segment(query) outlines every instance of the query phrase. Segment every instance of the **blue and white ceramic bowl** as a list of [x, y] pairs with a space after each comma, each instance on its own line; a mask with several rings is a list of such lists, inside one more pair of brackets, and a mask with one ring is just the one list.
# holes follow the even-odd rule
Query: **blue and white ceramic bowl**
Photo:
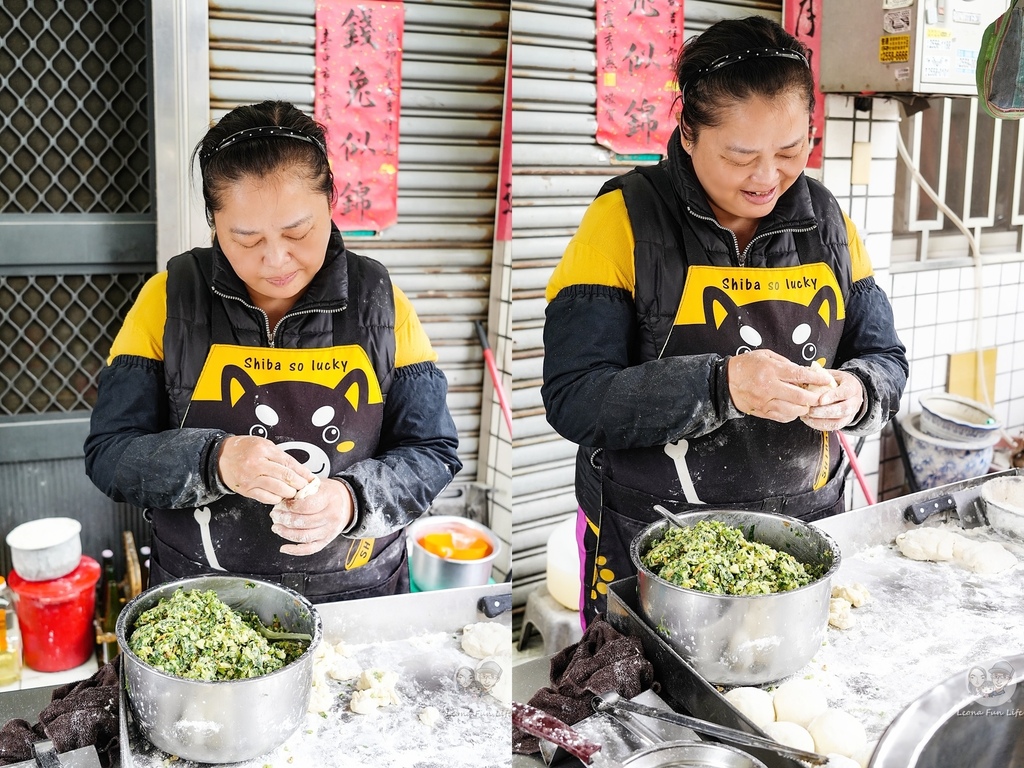
[[920, 417], [920, 427], [923, 432], [933, 437], [955, 442], [979, 443], [989, 439], [993, 444], [998, 441], [1001, 424], [996, 413], [982, 403], [960, 396], [944, 393], [935, 393], [921, 396], [919, 401], [922, 411]]
[[899, 425], [902, 431], [909, 461], [920, 488], [927, 489], [983, 475], [988, 472], [994, 453], [994, 441], [989, 438], [969, 442], [961, 440], [953, 441], [926, 434], [920, 427], [921, 413], [914, 413], [899, 417]]

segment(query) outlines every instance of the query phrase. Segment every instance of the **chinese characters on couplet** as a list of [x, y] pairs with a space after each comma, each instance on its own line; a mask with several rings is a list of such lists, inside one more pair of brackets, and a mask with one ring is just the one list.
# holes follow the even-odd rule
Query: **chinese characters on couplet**
[[682, 0], [597, 0], [598, 33], [597, 38], [598, 77], [597, 142], [620, 155], [663, 154], [675, 124], [672, 105], [679, 89], [674, 80], [674, 62], [682, 43], [683, 15]]
[[395, 223], [397, 216], [397, 179], [403, 31], [404, 13], [400, 0], [380, 0], [368, 3], [351, 0], [318, 0], [316, 14], [317, 31], [314, 117], [327, 126], [328, 152], [338, 191], [332, 218], [342, 231], [379, 231]]
[[[805, 45], [808, 51], [808, 60], [816, 85], [820, 80], [819, 56], [820, 52], [820, 17], [822, 0], [783, 0], [783, 24], [786, 29]], [[811, 151], [807, 168], [822, 168], [824, 124], [824, 98], [820, 91], [816, 91], [816, 102], [814, 112], [811, 117]]]

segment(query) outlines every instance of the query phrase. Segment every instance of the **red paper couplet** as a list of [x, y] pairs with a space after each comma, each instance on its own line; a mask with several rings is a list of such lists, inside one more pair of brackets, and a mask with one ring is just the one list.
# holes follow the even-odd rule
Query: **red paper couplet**
[[672, 106], [678, 91], [673, 64], [683, 41], [683, 0], [597, 0], [597, 142], [620, 155], [665, 154], [667, 141], [676, 124]]
[[816, 85], [815, 98], [815, 108], [811, 118], [812, 133], [811, 138], [811, 150], [807, 167], [817, 169], [822, 168], [823, 143], [825, 123], [824, 110], [824, 97], [818, 88], [820, 81], [820, 61], [822, 0], [783, 0], [783, 27], [802, 42], [808, 50], [810, 67]]
[[397, 179], [404, 6], [400, 1], [355, 2], [351, 0], [318, 0], [316, 12], [316, 57], [314, 117], [328, 129], [328, 150], [338, 195], [332, 214], [333, 220], [342, 231], [379, 231], [397, 221]]

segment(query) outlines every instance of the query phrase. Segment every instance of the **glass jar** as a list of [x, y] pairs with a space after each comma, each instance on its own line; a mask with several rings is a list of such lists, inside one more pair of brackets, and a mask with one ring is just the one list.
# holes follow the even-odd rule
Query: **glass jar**
[[8, 685], [20, 680], [22, 668], [22, 645], [17, 616], [14, 604], [13, 594], [3, 577], [0, 577], [0, 686]]

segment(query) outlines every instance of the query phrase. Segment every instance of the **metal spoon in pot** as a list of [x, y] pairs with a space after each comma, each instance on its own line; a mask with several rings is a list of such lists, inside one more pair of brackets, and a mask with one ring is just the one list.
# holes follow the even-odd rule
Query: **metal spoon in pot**
[[652, 508], [673, 525], [681, 529], [686, 527], [681, 524], [673, 513], [662, 506], [655, 504]]

